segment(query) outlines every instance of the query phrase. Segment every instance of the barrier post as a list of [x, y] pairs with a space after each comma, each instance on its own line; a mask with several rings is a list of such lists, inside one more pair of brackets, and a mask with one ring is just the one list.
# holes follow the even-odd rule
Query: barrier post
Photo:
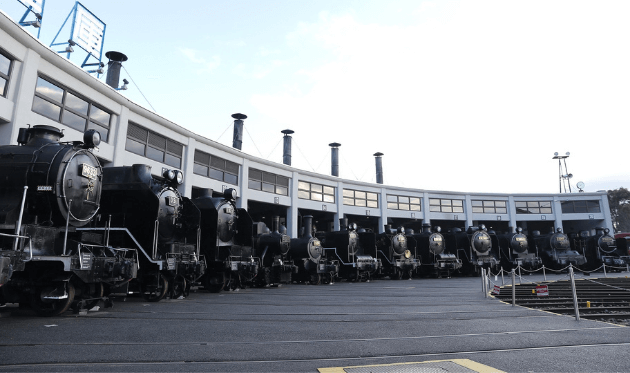
[[544, 281], [547, 281], [545, 269], [545, 268], [544, 264], [542, 267], [544, 279]]
[[574, 266], [570, 265], [569, 268], [570, 279], [571, 283], [573, 300], [575, 312], [575, 315], [576, 321], [580, 321], [578, 302], [576, 291], [576, 290], [573, 267]]
[[605, 278], [607, 278], [606, 267], [605, 263], [603, 263], [603, 270]]
[[512, 286], [512, 306], [513, 306], [517, 305], [515, 303], [515, 270], [513, 269], [511, 270]]
[[628, 264], [626, 264], [627, 269], [627, 273], [628, 271], [630, 274], [630, 265]]
[[481, 274], [482, 288], [482, 292], [485, 292], [485, 269], [483, 268], [481, 268]]
[[502, 286], [506, 285], [505, 284], [504, 277], [504, 271], [502, 267], [501, 268], [501, 272], [502, 282]]

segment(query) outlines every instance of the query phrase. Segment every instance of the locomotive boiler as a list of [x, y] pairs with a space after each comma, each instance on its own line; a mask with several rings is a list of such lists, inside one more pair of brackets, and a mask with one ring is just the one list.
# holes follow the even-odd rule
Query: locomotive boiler
[[269, 286], [281, 283], [291, 283], [293, 273], [297, 273], [298, 268], [294, 264], [293, 260], [289, 259], [289, 255], [291, 240], [289, 236], [279, 232], [280, 220], [279, 216], [272, 217], [272, 228], [271, 232], [264, 222], [260, 222], [254, 223], [254, 251], [259, 258], [262, 272], [258, 277], [258, 283], [264, 286]]
[[348, 224], [348, 218], [340, 218], [340, 231], [326, 232], [322, 238], [324, 242], [326, 256], [339, 262], [339, 276], [351, 280], [368, 280], [380, 270], [380, 263], [374, 256], [367, 254], [365, 248], [370, 247], [375, 255], [375, 234], [368, 232], [358, 232], [356, 223]]
[[81, 308], [95, 306], [103, 297], [105, 284], [114, 285], [127, 282], [136, 276], [137, 263], [134, 250], [121, 247], [116, 248], [102, 242], [102, 236], [81, 228], [97, 218], [101, 201], [102, 185], [102, 168], [92, 149], [100, 144], [100, 133], [91, 129], [84, 133], [83, 141], [65, 142], [59, 141], [65, 135], [54, 126], [36, 125], [31, 128], [20, 128], [16, 146], [0, 146], [0, 256], [2, 265], [1, 302], [30, 303], [38, 314], [44, 316], [55, 316], [64, 312], [74, 303]]
[[193, 202], [201, 212], [201, 250], [207, 260], [208, 270], [203, 280], [204, 287], [211, 292], [219, 292], [224, 289], [233, 289], [251, 284], [259, 273], [260, 259], [254, 256], [253, 243], [253, 222], [247, 210], [236, 207], [237, 191], [228, 187], [224, 192], [216, 192], [211, 189], [205, 189]]
[[447, 247], [451, 250], [455, 250], [457, 257], [462, 260], [463, 269], [471, 274], [479, 274], [482, 267], [494, 271], [499, 270], [499, 262], [493, 248], [492, 239], [484, 224], [482, 224], [477, 227], [469, 227], [465, 232], [458, 228], [454, 228], [445, 235]]
[[391, 278], [396, 279], [402, 279], [403, 277], [411, 279], [414, 273], [417, 271], [419, 262], [417, 258], [417, 254], [415, 245], [409, 250], [403, 226], [397, 229], [393, 229], [388, 223], [385, 227], [384, 232], [376, 236], [376, 244], [378, 256], [382, 264], [382, 274], [387, 275]]
[[509, 233], [497, 234], [500, 250], [502, 266], [507, 269], [516, 268], [520, 266], [526, 269], [533, 270], [538, 268], [543, 264], [536, 247], [530, 249], [527, 237], [522, 231], [522, 227], [517, 227], [515, 231]]
[[454, 254], [446, 252], [445, 241], [444, 237], [441, 233], [441, 227], [437, 226], [432, 228], [430, 224], [423, 224], [422, 228], [422, 232], [416, 233], [411, 229], [407, 229], [407, 242], [409, 250], [415, 248], [419, 262], [419, 271], [423, 274], [430, 274], [439, 278], [443, 276], [450, 277], [452, 273], [458, 270], [462, 267], [462, 261]]
[[582, 231], [572, 239], [574, 248], [585, 253], [588, 269], [595, 269], [603, 265], [625, 270], [627, 265], [630, 264], [630, 257], [627, 251], [623, 252], [621, 248], [618, 248], [616, 240], [611, 236], [608, 228], [597, 227], [595, 235], [590, 235], [590, 231]]
[[163, 169], [160, 178], [151, 174], [151, 165], [135, 164], [131, 166], [104, 168], [103, 173], [103, 193], [101, 214], [109, 226], [101, 229], [108, 231], [109, 243], [124, 246], [135, 245], [139, 251], [140, 267], [137, 280], [142, 296], [149, 301], [159, 301], [169, 293], [172, 298], [186, 296], [191, 288], [205, 272], [205, 263], [199, 252], [199, 229], [200, 211], [176, 189], [183, 183], [183, 175], [180, 171]]
[[556, 232], [552, 227], [551, 230], [547, 235], [541, 235], [539, 231], [532, 232], [532, 241], [536, 247], [537, 252], [541, 253], [542, 260], [544, 265], [549, 267], [558, 269], [563, 268], [570, 264], [577, 266], [583, 266], [586, 262], [586, 258], [583, 252], [579, 252], [571, 248], [569, 237], [562, 232], [562, 228], [557, 228]]
[[339, 273], [339, 261], [334, 259], [328, 260], [324, 249], [319, 238], [313, 237], [313, 216], [307, 215], [302, 218], [304, 232], [300, 238], [291, 239], [291, 245], [290, 254], [298, 268], [298, 279], [304, 282], [308, 282], [312, 284], [319, 284], [323, 282], [332, 283]]

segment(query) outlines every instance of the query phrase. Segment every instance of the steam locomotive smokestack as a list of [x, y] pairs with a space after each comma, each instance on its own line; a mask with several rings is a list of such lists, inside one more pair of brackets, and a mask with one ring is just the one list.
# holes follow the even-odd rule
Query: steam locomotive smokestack
[[278, 232], [279, 228], [280, 217], [278, 216], [273, 216], [272, 221], [272, 232]]
[[342, 145], [339, 143], [330, 143], [329, 145], [331, 148], [331, 175], [334, 176], [339, 176], [339, 151], [338, 147]]
[[309, 215], [305, 216], [304, 215], [302, 220], [303, 222], [304, 233], [302, 237], [303, 238], [312, 238], [312, 236], [313, 216]]
[[291, 150], [292, 142], [292, 138], [293, 137], [289, 136], [295, 132], [289, 129], [284, 129], [286, 130], [280, 131], [284, 134], [283, 155], [283, 163], [290, 166], [291, 165], [292, 149]]
[[422, 225], [422, 232], [426, 233], [430, 233], [431, 231], [431, 225], [426, 223]]
[[244, 126], [243, 120], [247, 118], [245, 114], [237, 113], [232, 115], [232, 118], [234, 118], [234, 126], [233, 143], [233, 147], [239, 150], [243, 149], [242, 148], [243, 132], [243, 124]]
[[126, 55], [122, 53], [114, 51], [110, 51], [105, 54], [109, 60], [108, 64], [108, 68], [106, 78], [106, 84], [117, 90], [118, 88], [120, 77], [120, 71], [122, 66], [122, 62], [129, 60]]
[[383, 176], [382, 157], [383, 153], [378, 152], [373, 155], [377, 158], [375, 158], [376, 166], [376, 182], [379, 184], [383, 184]]

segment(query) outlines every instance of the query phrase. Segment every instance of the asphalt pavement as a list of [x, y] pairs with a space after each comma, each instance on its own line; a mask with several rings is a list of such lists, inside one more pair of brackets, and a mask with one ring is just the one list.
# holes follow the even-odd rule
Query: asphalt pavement
[[[483, 295], [480, 278], [453, 278], [449, 279], [377, 280], [366, 283], [341, 282], [330, 285], [285, 285], [278, 288], [251, 288], [217, 294], [197, 292], [182, 300], [165, 300], [152, 304], [139, 297], [116, 300], [113, 308], [76, 315], [69, 312], [59, 317], [41, 318], [11, 305], [0, 312], [0, 372], [77, 371], [121, 371], [292, 372], [315, 372], [322, 368], [460, 359], [469, 359], [497, 370], [511, 372], [630, 372], [627, 354], [630, 348], [630, 334], [627, 327], [583, 319], [578, 322], [574, 318], [510, 305]], [[564, 278], [567, 274], [548, 274], [547, 279]], [[536, 276], [523, 276], [522, 281], [538, 280]], [[502, 282], [499, 276], [491, 279], [501, 286]]]

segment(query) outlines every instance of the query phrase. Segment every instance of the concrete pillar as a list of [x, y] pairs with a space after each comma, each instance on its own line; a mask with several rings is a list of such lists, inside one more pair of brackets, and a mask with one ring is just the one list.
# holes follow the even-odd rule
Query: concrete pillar
[[334, 218], [334, 230], [339, 232], [340, 228], [340, 224], [339, 219], [344, 218], [343, 190], [343, 182], [339, 181], [337, 184], [336, 190], [335, 201], [337, 209]]
[[247, 209], [248, 207], [248, 198], [249, 190], [248, 186], [249, 174], [249, 167], [250, 161], [244, 158], [242, 163], [240, 167], [239, 178], [239, 185], [237, 189], [239, 191], [238, 195], [239, 197], [237, 200], [237, 207]]
[[187, 145], [184, 150], [182, 166], [182, 171], [184, 175], [184, 183], [182, 184], [180, 192], [185, 196], [192, 199], [192, 194], [194, 167], [194, 157], [197, 141], [193, 138], [189, 136]]
[[28, 49], [25, 54], [24, 60], [18, 75], [15, 71], [9, 84], [12, 86], [17, 86], [13, 110], [12, 125], [6, 139], [0, 140], [2, 144], [17, 144], [17, 137], [19, 128], [24, 127], [28, 124], [39, 124], [37, 123], [29, 123], [29, 119], [33, 102], [34, 93], [37, 82], [38, 74], [38, 69], [41, 58], [35, 51]]
[[[110, 140], [109, 140], [114, 147], [113, 162], [113, 166], [116, 167], [125, 166], [124, 161], [126, 157], [126, 149], [125, 151], [127, 133], [129, 121], [130, 111], [126, 106], [121, 106], [120, 114], [114, 122], [110, 131]], [[186, 179], [186, 174], [183, 175]]]
[[287, 233], [290, 237], [294, 238], [298, 238], [298, 188], [299, 172], [293, 172], [291, 181], [290, 186], [290, 193], [291, 203], [287, 213]]

